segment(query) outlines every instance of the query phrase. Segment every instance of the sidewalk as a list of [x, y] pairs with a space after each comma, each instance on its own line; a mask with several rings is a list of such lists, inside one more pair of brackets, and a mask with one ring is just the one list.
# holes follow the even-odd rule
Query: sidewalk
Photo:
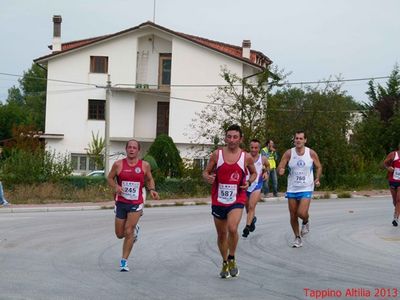
[[[98, 210], [103, 209], [113, 209], [114, 205], [114, 201], [107, 201], [105, 202], [89, 202], [67, 203], [30, 204], [13, 204], [6, 206], [0, 206], [0, 213], [36, 212], [70, 211]], [[196, 205], [210, 205], [211, 201], [209, 196], [205, 198], [175, 199], [155, 200], [146, 200], [145, 207], [181, 206]], [[367, 191], [350, 191], [351, 196], [352, 198], [367, 197], [390, 197], [390, 193], [389, 190], [371, 190]], [[329, 194], [329, 199], [338, 198], [338, 195], [330, 192], [318, 191], [314, 192], [314, 199], [319, 199], [324, 198], [324, 195]], [[279, 193], [279, 197], [269, 197], [260, 199], [263, 202], [274, 202], [285, 201], [284, 193]]]

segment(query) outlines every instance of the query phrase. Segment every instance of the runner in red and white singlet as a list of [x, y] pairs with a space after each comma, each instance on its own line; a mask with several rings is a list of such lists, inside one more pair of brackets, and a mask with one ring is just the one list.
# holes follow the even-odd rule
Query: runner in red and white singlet
[[131, 252], [134, 242], [136, 241], [139, 230], [138, 222], [142, 214], [143, 208], [143, 199], [142, 188], [146, 185], [153, 199], [159, 199], [159, 195], [155, 190], [155, 183], [151, 173], [151, 167], [147, 162], [139, 159], [140, 143], [135, 140], [131, 140], [126, 143], [126, 151], [127, 157], [114, 163], [108, 175], [107, 179], [109, 186], [113, 188], [115, 192], [115, 215], [115, 234], [120, 239], [124, 238], [120, 268], [121, 271], [129, 271], [127, 260]]
[[383, 163], [388, 172], [387, 176], [389, 183], [390, 190], [394, 207], [394, 213], [393, 218], [392, 225], [397, 227], [399, 225], [400, 205], [400, 147], [400, 143], [398, 146], [398, 150], [390, 152], [385, 159]]
[[[246, 201], [246, 190], [257, 176], [253, 160], [249, 154], [245, 152], [240, 148], [240, 144], [243, 138], [241, 128], [237, 125], [232, 125], [225, 131], [225, 140], [226, 146], [213, 152], [207, 165], [203, 173], [203, 177], [208, 183], [213, 184], [212, 189], [212, 213], [218, 237], [218, 245], [223, 261], [220, 277], [225, 278], [239, 276], [239, 270], [236, 264], [235, 255], [239, 237], [238, 232], [238, 228], [242, 215], [244, 205]], [[246, 168], [249, 170], [250, 176], [247, 182], [245, 178], [245, 172]]]

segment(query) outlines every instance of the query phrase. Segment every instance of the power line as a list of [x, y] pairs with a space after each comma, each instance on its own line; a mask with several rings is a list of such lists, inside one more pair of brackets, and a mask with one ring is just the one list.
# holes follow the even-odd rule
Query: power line
[[[310, 84], [333, 83], [348, 82], [365, 81], [374, 80], [387, 79], [391, 76], [378, 76], [376, 77], [368, 77], [358, 78], [342, 79], [328, 80], [310, 81], [288, 82], [282, 82], [281, 85], [305, 85]], [[44, 80], [65, 83], [85, 85], [97, 87], [103, 87], [98, 85], [81, 82], [46, 78], [31, 76], [13, 74], [0, 72], [0, 76], [1, 75], [23, 78], [22, 77], [33, 79]], [[231, 85], [217, 84], [171, 84], [170, 87], [200, 87], [198, 88], [207, 87], [212, 87], [210, 88], [219, 87], [226, 87]], [[136, 87], [136, 84], [128, 83], [121, 83], [114, 85], [114, 87], [121, 86], [131, 86]], [[232, 85], [235, 87], [241, 87], [243, 84]], [[147, 85], [150, 87], [158, 85]]]
[[46, 78], [31, 76], [21, 75], [6, 73], [0, 72], [0, 75], [10, 76], [14, 77], [18, 77], [23, 78], [21, 77], [32, 79], [43, 80], [56, 82], [67, 83], [82, 85], [85, 85], [97, 87], [97, 85], [93, 84], [86, 83], [80, 82], [63, 80]]

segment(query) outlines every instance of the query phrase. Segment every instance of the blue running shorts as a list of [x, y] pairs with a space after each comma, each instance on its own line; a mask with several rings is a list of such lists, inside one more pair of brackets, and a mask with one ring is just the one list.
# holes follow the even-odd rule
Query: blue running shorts
[[307, 192], [286, 192], [285, 197], [289, 199], [294, 199], [298, 200], [305, 199], [311, 199], [313, 195], [313, 192], [311, 191]]

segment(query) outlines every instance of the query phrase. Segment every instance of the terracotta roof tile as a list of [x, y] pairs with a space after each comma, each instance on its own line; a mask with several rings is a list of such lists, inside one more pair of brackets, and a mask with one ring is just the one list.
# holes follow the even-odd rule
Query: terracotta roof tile
[[[228, 44], [217, 41], [215, 41], [197, 36], [187, 34], [174, 31], [156, 24], [152, 22], [148, 21], [137, 26], [126, 30], [111, 34], [79, 40], [62, 43], [62, 50], [49, 55], [44, 56], [35, 60], [36, 61], [51, 57], [55, 55], [93, 43], [111, 37], [124, 33], [138, 29], [144, 26], [151, 26], [163, 30], [181, 37], [191, 41], [198, 44], [202, 45], [215, 50], [219, 52], [241, 60], [250, 63], [259, 67], [265, 67], [271, 64], [273, 62], [261, 52], [253, 50], [250, 51], [250, 59], [244, 58], [242, 55], [242, 47]], [[50, 50], [53, 47], [49, 46]]]

